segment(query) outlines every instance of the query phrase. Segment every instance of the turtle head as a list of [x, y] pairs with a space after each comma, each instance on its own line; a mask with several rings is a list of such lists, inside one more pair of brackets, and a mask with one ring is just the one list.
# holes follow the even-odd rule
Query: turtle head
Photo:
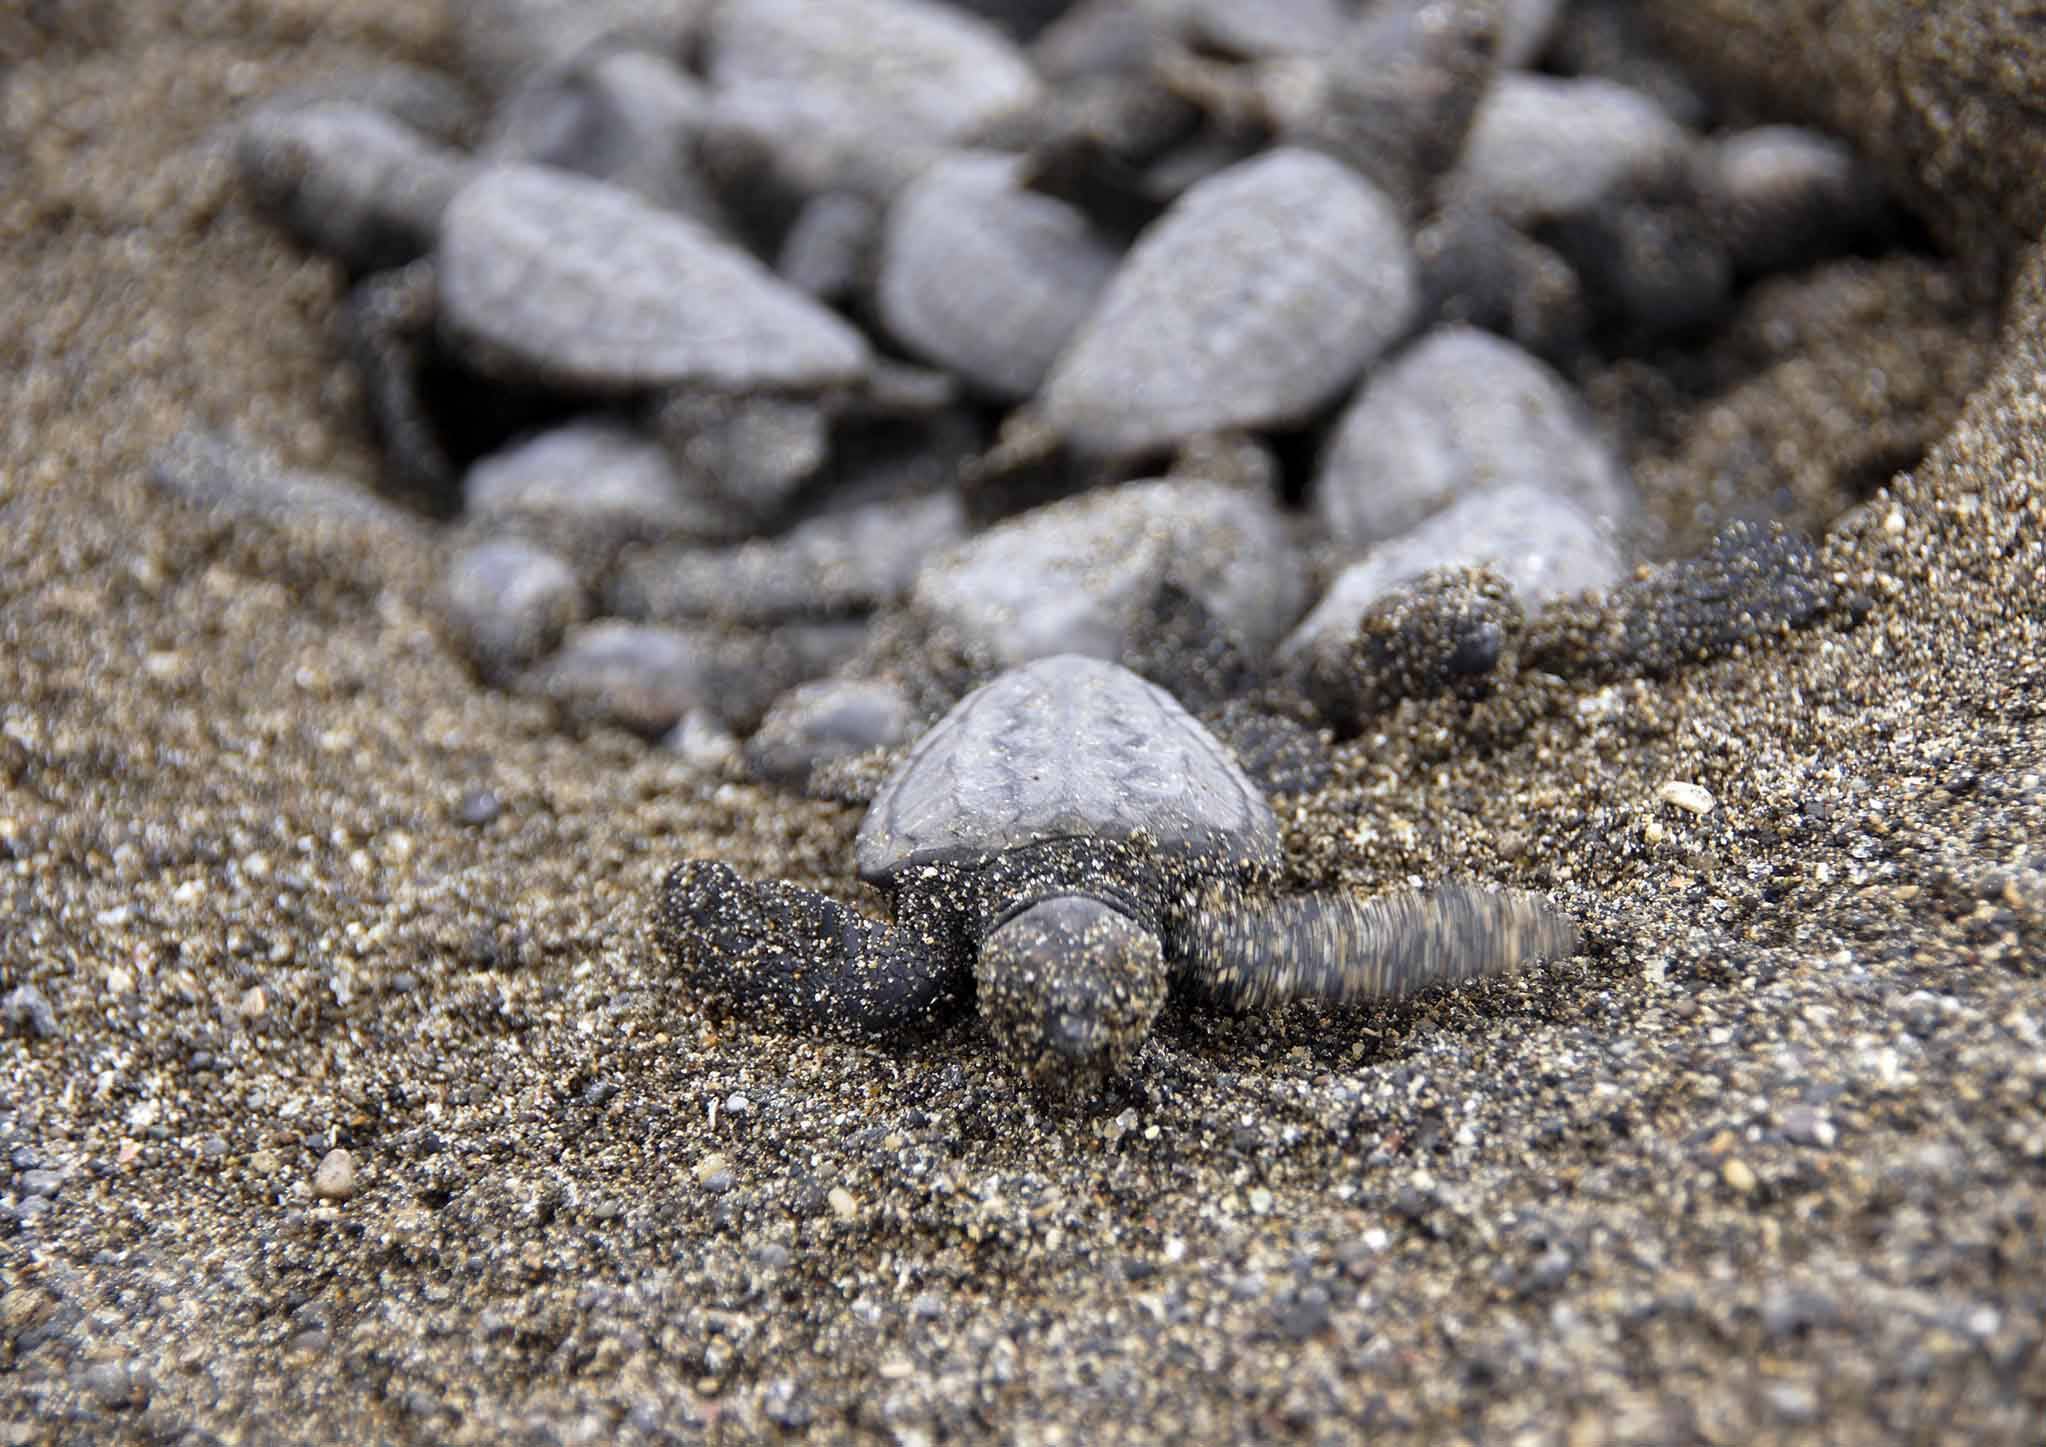
[[1117, 1072], [1141, 1043], [1165, 997], [1167, 978], [1159, 937], [1107, 903], [1086, 896], [1062, 895], [1041, 900], [1007, 920], [986, 937], [975, 968], [980, 1013], [1002, 1048], [1032, 1080], [1044, 1085], [1090, 1088]]

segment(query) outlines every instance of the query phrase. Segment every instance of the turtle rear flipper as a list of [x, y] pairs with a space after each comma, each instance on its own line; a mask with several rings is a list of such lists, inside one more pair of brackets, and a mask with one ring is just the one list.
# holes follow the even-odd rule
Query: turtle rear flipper
[[1577, 948], [1577, 927], [1550, 905], [1520, 891], [1493, 893], [1461, 884], [1424, 891], [1405, 891], [1368, 899], [1329, 893], [1250, 902], [1212, 893], [1174, 930], [1176, 952], [1188, 977], [1217, 1003], [1238, 1009], [1302, 999], [1339, 1003], [1402, 998], [1439, 985], [1454, 984], [1506, 972], [1533, 958], [1565, 958]]
[[931, 1017], [956, 996], [962, 977], [948, 953], [907, 925], [881, 925], [816, 892], [778, 881], [751, 882], [716, 861], [690, 860], [668, 874], [655, 917], [656, 936], [669, 961], [700, 992], [730, 1005], [743, 1016], [806, 1029], [826, 1028], [856, 1038], [888, 1037]]

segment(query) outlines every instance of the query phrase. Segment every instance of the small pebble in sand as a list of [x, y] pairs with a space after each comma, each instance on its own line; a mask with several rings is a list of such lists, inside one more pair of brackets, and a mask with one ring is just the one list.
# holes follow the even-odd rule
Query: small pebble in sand
[[1815, 1421], [1819, 1412], [1819, 1402], [1816, 1392], [1810, 1387], [1801, 1383], [1782, 1382], [1771, 1384], [1764, 1392], [1770, 1405], [1779, 1416], [1788, 1422], [1809, 1423]]
[[313, 1176], [312, 1187], [315, 1197], [323, 1201], [344, 1202], [352, 1198], [356, 1188], [355, 1165], [352, 1156], [345, 1148], [333, 1148], [322, 1158]]
[[1720, 1174], [1727, 1185], [1743, 1195], [1750, 1195], [1759, 1187], [1759, 1181], [1752, 1168], [1742, 1158], [1734, 1157], [1723, 1162]]
[[1786, 1138], [1798, 1145], [1829, 1149], [1837, 1140], [1837, 1130], [1825, 1114], [1808, 1105], [1798, 1105], [1786, 1110], [1782, 1117], [1781, 1127]]
[[1699, 785], [1688, 781], [1670, 780], [1658, 789], [1657, 797], [1663, 802], [1701, 817], [1713, 811], [1716, 802], [1712, 794]]
[[31, 1169], [20, 1172], [17, 1183], [23, 1197], [54, 1198], [60, 1193], [64, 1179], [63, 1172], [47, 1169]]
[[103, 1406], [112, 1409], [135, 1407], [146, 1402], [150, 1394], [147, 1378], [131, 1363], [123, 1360], [93, 1362], [79, 1374], [79, 1385]]
[[55, 1013], [47, 998], [35, 986], [21, 985], [8, 993], [0, 1002], [0, 1020], [38, 1039], [54, 1038], [62, 1033]]

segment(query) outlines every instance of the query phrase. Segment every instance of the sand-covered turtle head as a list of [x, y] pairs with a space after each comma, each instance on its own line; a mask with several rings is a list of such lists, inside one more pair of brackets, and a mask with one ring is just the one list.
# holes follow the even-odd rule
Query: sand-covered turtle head
[[1166, 996], [1167, 972], [1159, 937], [1109, 904], [1083, 895], [1058, 895], [1034, 903], [989, 933], [976, 960], [975, 971], [979, 1011], [1003, 1052], [1033, 1081], [1062, 1088], [1090, 1089], [1119, 1071], [1143, 1040]]

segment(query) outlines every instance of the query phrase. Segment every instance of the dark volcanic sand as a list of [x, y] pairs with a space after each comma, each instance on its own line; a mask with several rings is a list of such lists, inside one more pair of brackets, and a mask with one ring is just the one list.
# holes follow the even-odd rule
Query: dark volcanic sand
[[[2046, 751], [2042, 746], [2046, 271], [2033, 251], [2046, 64], [1990, 0], [1879, 28], [1904, 6], [1751, 0], [1662, 6], [1700, 55], [1864, 140], [1962, 248], [1957, 275], [2012, 276], [1986, 382], [1930, 455], [1831, 534], [1824, 564], [1863, 603], [1814, 628], [1662, 679], [1573, 684], [1528, 677], [1486, 708], [1406, 705], [1342, 752], [1335, 784], [1284, 809], [1302, 875], [1360, 883], [1455, 873], [1550, 891], [1585, 923], [1587, 949], [1566, 965], [1396, 1010], [1224, 1020], [1172, 1011], [1126, 1082], [1064, 1111], [1008, 1080], [975, 1025], [879, 1052], [704, 1020], [647, 943], [649, 892], [683, 854], [844, 888], [853, 812], [710, 779], [622, 737], [562, 738], [544, 711], [479, 689], [433, 630], [430, 545], [405, 530], [298, 532], [208, 520], [150, 492], [144, 459], [187, 420], [229, 424], [295, 462], [367, 479], [375, 470], [329, 337], [338, 279], [255, 223], [236, 200], [217, 125], [239, 100], [358, 61], [433, 53], [429, 6], [282, 0], [150, 5], [103, 2], [10, 11], [0, 185], [0, 987], [37, 986], [60, 1033], [0, 1032], [0, 1441], [657, 1441], [773, 1437], [1564, 1442], [2040, 1441], [2046, 1426]], [[1884, 384], [1850, 388], [1870, 425], [1958, 364], [1951, 344], [1886, 348]], [[347, 1200], [315, 1197], [314, 1170], [336, 1144], [355, 1162]], [[1701, 784], [1717, 805], [1701, 817], [1658, 798], [1670, 780]], [[1903, 275], [1860, 315], [1917, 315]]]

